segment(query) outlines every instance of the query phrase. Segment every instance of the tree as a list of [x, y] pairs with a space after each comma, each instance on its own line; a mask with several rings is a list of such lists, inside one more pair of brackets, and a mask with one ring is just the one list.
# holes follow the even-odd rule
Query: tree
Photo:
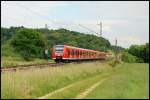
[[149, 43], [147, 43], [143, 45], [134, 45], [130, 46], [129, 50], [128, 48], [128, 53], [129, 53], [137, 57], [139, 59], [136, 61], [141, 62], [149, 62]]
[[122, 61], [130, 63], [134, 63], [138, 61], [136, 60], [139, 59], [135, 56], [134, 56], [131, 54], [127, 52], [123, 52], [122, 55]]
[[11, 43], [14, 47], [16, 51], [22, 55], [25, 60], [31, 60], [31, 59], [36, 57], [41, 58], [43, 57], [43, 53], [45, 49], [46, 45], [46, 41], [47, 42], [45, 37], [40, 33], [31, 29], [20, 29], [13, 37], [11, 41]]

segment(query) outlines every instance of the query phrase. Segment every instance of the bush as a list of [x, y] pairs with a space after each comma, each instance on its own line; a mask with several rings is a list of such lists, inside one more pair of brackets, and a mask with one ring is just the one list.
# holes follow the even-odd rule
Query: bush
[[34, 30], [30, 29], [20, 29], [13, 37], [11, 41], [11, 43], [14, 47], [17, 52], [20, 53], [25, 60], [31, 60], [33, 58], [41, 58], [43, 57], [43, 53], [45, 49], [46, 45], [46, 41], [47, 42], [45, 37], [40, 33]]
[[138, 58], [135, 56], [134, 56], [127, 52], [123, 52], [122, 55], [122, 61], [126, 62], [131, 63], [137, 62]]
[[143, 45], [134, 45], [130, 46], [129, 50], [128, 48], [128, 53], [129, 53], [139, 58], [138, 59], [137, 61], [140, 62], [147, 62], [145, 63], [149, 62], [149, 43], [147, 43]]

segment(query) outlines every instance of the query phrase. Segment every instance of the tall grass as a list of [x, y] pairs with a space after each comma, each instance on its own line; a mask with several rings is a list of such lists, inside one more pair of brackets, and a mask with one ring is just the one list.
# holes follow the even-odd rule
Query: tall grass
[[[148, 98], [149, 78], [148, 73], [149, 75], [149, 69], [148, 64], [144, 64], [134, 63], [133, 64], [123, 63], [118, 64], [116, 67], [112, 68], [109, 64], [96, 62], [96, 63], [73, 64], [70, 64], [59, 67], [52, 68], [36, 69], [29, 70], [25, 71], [19, 71], [11, 73], [2, 73], [1, 80], [1, 98], [4, 99], [28, 98], [37, 98], [53, 91], [66, 86], [80, 80], [87, 79], [94, 77], [98, 75], [102, 76], [101, 75], [113, 73], [112, 78], [105, 82], [87, 97], [88, 98]], [[70, 90], [75, 92], [67, 95], [70, 97], [70, 98], [76, 94], [80, 91], [79, 87], [85, 84], [83, 82], [75, 86], [78, 86], [73, 88]], [[86, 86], [90, 86], [88, 85], [94, 82], [89, 82]], [[84, 85], [84, 88], [82, 86], [82, 91], [85, 87]], [[63, 94], [59, 96], [60, 99]], [[68, 96], [64, 96], [65, 99]], [[84, 81], [87, 83], [88, 83], [88, 81]]]
[[[1, 60], [1, 67], [10, 67], [18, 65], [29, 64], [38, 64], [47, 63], [48, 61], [45, 59], [37, 59], [39, 58], [34, 59], [31, 61], [26, 61], [22, 58], [18, 57], [13, 57], [9, 56], [11, 57], [2, 57]], [[48, 62], [54, 62], [52, 59], [51, 61]]]
[[3, 73], [1, 77], [1, 96], [4, 100], [4, 98], [10, 99], [15, 98], [13, 99], [20, 98], [36, 98], [40, 96], [42, 96], [46, 94], [59, 88], [63, 87], [76, 81], [79, 80], [90, 77], [91, 76], [105, 72], [112, 69], [106, 64], [102, 64], [97, 62], [97, 63], [80, 64], [80, 65], [69, 64], [61, 67], [53, 68], [36, 69], [25, 71], [20, 71], [13, 73]]
[[99, 98], [104, 99], [130, 99], [148, 99], [149, 97], [149, 68], [148, 64], [132, 63], [133, 64], [127, 63], [123, 63], [125, 64], [120, 64], [115, 67], [113, 71], [114, 71], [116, 75], [114, 75], [108, 80], [103, 84], [102, 84], [98, 87], [85, 98], [90, 98], [95, 99]]

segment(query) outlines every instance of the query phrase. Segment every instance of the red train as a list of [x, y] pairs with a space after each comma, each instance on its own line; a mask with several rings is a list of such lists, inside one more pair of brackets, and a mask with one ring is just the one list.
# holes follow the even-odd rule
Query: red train
[[86, 60], [90, 60], [105, 59], [106, 58], [106, 54], [107, 53], [103, 52], [92, 50], [80, 48], [67, 45], [55, 45], [52, 49], [52, 59], [56, 60], [54, 61], [57, 62], [64, 62], [77, 61]]

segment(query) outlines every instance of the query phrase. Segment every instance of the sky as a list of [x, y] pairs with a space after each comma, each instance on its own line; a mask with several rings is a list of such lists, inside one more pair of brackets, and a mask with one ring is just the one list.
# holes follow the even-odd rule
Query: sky
[[22, 26], [30, 28], [44, 28], [46, 23], [47, 24], [49, 29], [52, 29], [65, 28], [69, 30], [81, 32], [88, 34], [92, 34], [97, 35], [93, 32], [91, 32], [84, 28], [79, 25], [81, 25], [85, 27], [98, 33], [99, 33], [100, 29], [98, 24], [102, 21], [102, 37], [103, 37], [109, 40], [112, 45], [115, 45], [115, 39], [119, 40], [117, 45], [126, 48], [134, 44], [143, 44], [147, 42], [149, 42], [149, 1], [1, 1], [1, 27], [20, 26]]

